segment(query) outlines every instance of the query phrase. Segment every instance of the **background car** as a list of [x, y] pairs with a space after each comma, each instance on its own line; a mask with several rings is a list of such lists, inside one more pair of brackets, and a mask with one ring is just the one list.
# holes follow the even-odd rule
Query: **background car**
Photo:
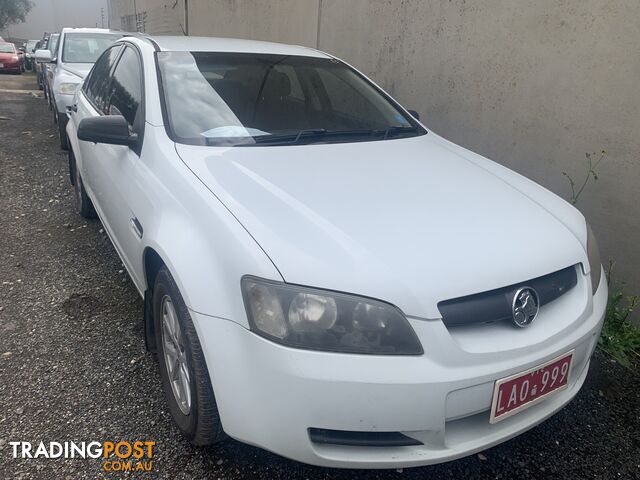
[[36, 49], [39, 47], [39, 40], [29, 40], [23, 44], [25, 54], [24, 59], [24, 65], [26, 70], [33, 70], [35, 65], [35, 61], [34, 57]]
[[17, 48], [17, 54], [20, 60], [21, 72], [25, 72], [25, 64], [24, 66], [25, 58], [25, 54], [24, 50], [22, 46], [21, 46]]
[[[35, 65], [36, 79], [39, 89], [42, 90], [44, 89], [43, 76], [43, 70], [42, 65], [36, 61]], [[42, 39], [39, 42], [36, 52], [39, 50], [48, 50], [48, 42], [50, 34], [49, 32], [45, 32]]]
[[5, 42], [0, 42], [0, 72], [10, 72], [19, 74], [22, 73], [22, 61], [18, 51], [13, 43]]
[[[56, 66], [51, 71], [51, 77], [48, 81], [48, 90], [53, 111], [54, 120], [57, 124], [61, 148], [67, 150], [67, 140], [66, 127], [68, 119], [67, 114], [67, 107], [71, 105], [77, 88], [102, 52], [114, 42], [126, 34], [105, 29], [91, 28], [64, 28], [60, 33], [57, 43], [55, 54], [49, 50], [49, 46], [36, 52], [36, 59], [42, 72], [43, 89], [45, 82], [45, 64], [54, 62]], [[48, 37], [48, 42], [53, 41]]]
[[[50, 35], [49, 44], [49, 51], [51, 52], [52, 58], [51, 62], [42, 63], [43, 79], [43, 84], [44, 98], [48, 105], [50, 110], [54, 110], [55, 105], [54, 104], [53, 96], [51, 92], [51, 83], [55, 75], [58, 63], [57, 61], [59, 40], [60, 34], [58, 33], [54, 33]], [[54, 123], [57, 123], [57, 116], [54, 112]]]

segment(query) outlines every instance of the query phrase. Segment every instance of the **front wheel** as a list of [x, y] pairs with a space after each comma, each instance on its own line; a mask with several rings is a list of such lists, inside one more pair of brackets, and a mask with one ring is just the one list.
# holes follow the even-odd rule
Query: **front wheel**
[[62, 150], [66, 151], [69, 149], [68, 138], [66, 131], [67, 120], [65, 115], [65, 117], [59, 114], [57, 116], [57, 123], [59, 136], [60, 146]]
[[181, 432], [193, 445], [209, 445], [225, 438], [203, 352], [193, 323], [188, 310], [175, 282], [166, 267], [162, 267], [156, 278], [153, 294], [153, 311], [158, 359], [166, 399], [171, 413]]

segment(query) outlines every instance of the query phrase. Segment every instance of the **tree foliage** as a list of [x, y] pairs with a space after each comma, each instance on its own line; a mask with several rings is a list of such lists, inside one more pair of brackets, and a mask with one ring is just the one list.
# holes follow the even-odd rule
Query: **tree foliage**
[[0, 30], [2, 30], [9, 25], [25, 21], [26, 16], [34, 4], [29, 0], [0, 0]]

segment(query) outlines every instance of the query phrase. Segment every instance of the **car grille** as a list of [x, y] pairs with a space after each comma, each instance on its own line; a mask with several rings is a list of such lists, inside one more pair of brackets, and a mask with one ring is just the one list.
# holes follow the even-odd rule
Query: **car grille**
[[448, 327], [504, 321], [512, 319], [511, 307], [514, 294], [520, 288], [525, 286], [535, 289], [538, 294], [540, 306], [547, 304], [558, 298], [567, 292], [577, 284], [576, 266], [571, 266], [553, 273], [523, 282], [489, 291], [439, 302], [438, 306], [444, 323]]

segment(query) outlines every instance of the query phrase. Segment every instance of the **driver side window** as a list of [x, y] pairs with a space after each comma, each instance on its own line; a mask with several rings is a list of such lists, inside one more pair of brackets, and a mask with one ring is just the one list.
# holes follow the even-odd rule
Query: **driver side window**
[[111, 73], [114, 64], [122, 47], [121, 45], [116, 45], [106, 50], [96, 62], [85, 82], [83, 88], [84, 93], [98, 111], [106, 115], [111, 77]]
[[122, 115], [127, 121], [132, 130], [136, 130], [135, 127], [140, 125], [142, 110], [141, 112], [142, 90], [142, 74], [140, 61], [138, 55], [134, 49], [126, 46], [116, 66], [110, 85], [110, 96], [108, 110], [108, 114], [113, 115]]

